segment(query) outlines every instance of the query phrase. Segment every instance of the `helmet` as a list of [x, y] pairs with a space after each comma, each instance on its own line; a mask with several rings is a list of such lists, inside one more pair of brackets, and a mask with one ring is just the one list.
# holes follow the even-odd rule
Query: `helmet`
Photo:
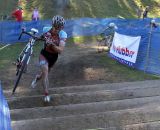
[[151, 22], [152, 24], [156, 23], [155, 19], [152, 19]]
[[52, 20], [52, 26], [54, 26], [56, 28], [60, 28], [64, 26], [65, 25], [65, 21], [63, 17], [58, 15], [57, 15], [53, 17]]
[[108, 27], [109, 26], [111, 28], [118, 29], [118, 27], [114, 24], [116, 23], [109, 23]]
[[109, 27], [115, 27], [115, 23], [109, 23]]

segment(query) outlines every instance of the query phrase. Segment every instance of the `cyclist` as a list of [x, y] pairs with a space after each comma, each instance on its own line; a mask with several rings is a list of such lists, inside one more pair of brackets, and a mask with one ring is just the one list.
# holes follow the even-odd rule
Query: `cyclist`
[[115, 30], [117, 30], [117, 25], [116, 27], [115, 23], [109, 23], [108, 27], [105, 29], [103, 33], [105, 34], [105, 36], [114, 34]]
[[67, 33], [64, 31], [63, 30], [65, 23], [64, 17], [57, 15], [53, 17], [52, 22], [52, 28], [47, 32], [43, 34], [40, 38], [45, 39], [44, 47], [42, 49], [40, 53], [39, 60], [39, 64], [41, 68], [41, 73], [36, 75], [34, 80], [32, 81], [31, 85], [33, 88], [35, 87], [38, 80], [42, 78], [43, 81], [42, 81], [44, 89], [44, 96], [45, 94], [44, 100], [45, 102], [49, 102], [50, 100], [50, 98], [48, 90], [49, 84], [48, 77], [48, 73], [50, 70], [54, 65], [58, 58], [58, 56], [64, 49], [67, 37]]
[[99, 42], [98, 45], [98, 52], [101, 52], [105, 49], [100, 47], [104, 46], [108, 46], [110, 48], [113, 37], [115, 30], [119, 29], [118, 28], [115, 23], [109, 23], [107, 27], [107, 29], [106, 27], [104, 31], [103, 29], [103, 32], [99, 35], [101, 36], [97, 38], [99, 38], [98, 41]]
[[156, 23], [155, 19], [152, 19], [150, 23], [150, 27], [151, 26], [155, 28], [159, 27], [158, 26], [158, 23]]

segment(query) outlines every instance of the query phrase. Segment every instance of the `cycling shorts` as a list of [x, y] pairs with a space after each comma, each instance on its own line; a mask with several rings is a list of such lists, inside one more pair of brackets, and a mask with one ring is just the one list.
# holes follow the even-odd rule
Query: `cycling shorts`
[[40, 54], [44, 56], [48, 63], [48, 67], [50, 68], [54, 65], [58, 58], [58, 53], [51, 53], [47, 51], [44, 49], [42, 49]]

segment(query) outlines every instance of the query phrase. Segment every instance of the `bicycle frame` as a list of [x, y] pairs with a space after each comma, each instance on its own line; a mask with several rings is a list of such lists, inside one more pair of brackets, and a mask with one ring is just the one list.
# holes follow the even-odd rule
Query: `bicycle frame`
[[20, 60], [23, 61], [26, 55], [26, 53], [29, 53], [29, 58], [27, 62], [27, 66], [30, 60], [30, 56], [32, 55], [33, 51], [33, 46], [36, 40], [32, 38], [31, 38], [23, 50], [20, 54], [20, 56], [23, 55], [22, 59]]
[[19, 38], [20, 39], [23, 33], [30, 35], [31, 37], [29, 40], [29, 41], [25, 47], [24, 47], [19, 56], [17, 59], [18, 63], [17, 66], [17, 70], [16, 74], [17, 78], [12, 92], [13, 95], [17, 87], [21, 77], [24, 72], [26, 68], [29, 63], [31, 56], [33, 52], [33, 45], [35, 44], [36, 38], [35, 34], [38, 32], [34, 29], [32, 29], [30, 30], [34, 33], [32, 34], [31, 34], [22, 30], [22, 32]]

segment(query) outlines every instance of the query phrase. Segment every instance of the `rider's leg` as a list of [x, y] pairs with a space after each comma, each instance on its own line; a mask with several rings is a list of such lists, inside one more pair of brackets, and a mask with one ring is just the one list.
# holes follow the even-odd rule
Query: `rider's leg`
[[31, 84], [31, 87], [34, 88], [36, 87], [38, 80], [40, 80], [42, 77], [42, 73], [41, 71], [38, 75], [37, 73]]
[[49, 64], [45, 57], [42, 55], [40, 55], [39, 60], [40, 60], [41, 74], [36, 76], [38, 77], [36, 78], [42, 78], [42, 82], [44, 90], [44, 96], [45, 94], [44, 100], [45, 102], [49, 102], [50, 100], [49, 94], [48, 90], [49, 86], [48, 74], [49, 70], [48, 64]]
[[41, 66], [42, 74], [42, 81], [45, 94], [46, 97], [48, 94], [49, 81], [48, 78], [48, 64], [43, 65]]
[[[37, 81], [41, 79], [42, 77], [42, 73], [41, 71], [38, 75], [37, 73], [31, 84], [31, 87], [34, 88], [35, 88], [36, 84], [37, 86]], [[46, 64], [48, 64], [45, 58], [43, 57], [45, 56], [40, 55], [39, 58], [39, 65], [42, 66]]]
[[45, 94], [44, 101], [46, 102], [50, 102], [50, 98], [48, 90], [49, 86], [48, 74], [49, 70], [48, 68], [48, 64], [43, 65], [41, 66], [42, 74], [42, 82], [44, 90], [44, 96]]

